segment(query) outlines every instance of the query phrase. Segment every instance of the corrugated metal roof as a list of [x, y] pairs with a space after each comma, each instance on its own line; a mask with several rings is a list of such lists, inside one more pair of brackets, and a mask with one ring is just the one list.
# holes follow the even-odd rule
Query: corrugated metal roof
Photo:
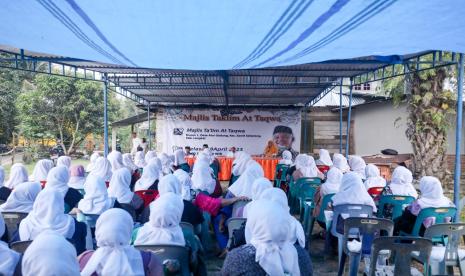
[[[332, 90], [329, 92], [321, 99], [315, 104], [312, 106], [321, 107], [326, 107], [324, 106], [331, 107], [339, 107], [340, 103], [340, 95], [339, 91], [336, 91]], [[366, 100], [362, 97], [355, 95], [353, 95], [352, 100], [352, 106], [354, 106], [362, 104], [366, 102]], [[344, 107], [348, 107], [349, 105], [349, 96], [343, 93], [342, 96], [342, 106]]]

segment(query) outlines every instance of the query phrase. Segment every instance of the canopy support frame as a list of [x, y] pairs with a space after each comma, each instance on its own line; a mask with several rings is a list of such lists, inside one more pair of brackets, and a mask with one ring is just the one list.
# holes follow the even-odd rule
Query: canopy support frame
[[104, 110], [104, 157], [107, 157], [109, 151], [108, 138], [108, 83], [107, 74], [103, 74], [103, 79], [102, 77], [103, 83], [103, 90]]
[[461, 52], [459, 55], [459, 61], [457, 67], [458, 71], [457, 78], [457, 104], [456, 123], [455, 144], [456, 142], [455, 153], [455, 159], [454, 182], [454, 205], [460, 210], [456, 213], [455, 220], [456, 222], [460, 221], [460, 211], [462, 206], [460, 206], [460, 187], [461, 165], [461, 154], [462, 132], [462, 125], [463, 103], [463, 96], [464, 74], [464, 57]]
[[350, 82], [349, 99], [349, 103], [347, 119], [346, 139], [346, 151], [345, 153], [347, 160], [349, 156], [350, 142], [350, 134], [351, 120], [352, 102], [352, 96], [353, 84], [353, 80], [354, 79], [350, 78]]

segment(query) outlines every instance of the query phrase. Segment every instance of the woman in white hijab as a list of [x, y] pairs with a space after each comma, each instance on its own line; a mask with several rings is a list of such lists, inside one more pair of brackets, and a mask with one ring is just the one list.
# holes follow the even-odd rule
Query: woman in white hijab
[[160, 169], [155, 163], [151, 163], [144, 167], [143, 172], [141, 177], [135, 184], [135, 186], [134, 191], [147, 190], [156, 190], [158, 186], [158, 182], [160, 175]]
[[[162, 275], [163, 271], [160, 261], [151, 253], [143, 253], [130, 245], [130, 241], [133, 228], [133, 218], [125, 211], [118, 208], [113, 208], [103, 213], [98, 219], [96, 225], [95, 237], [97, 242], [97, 251], [88, 251], [79, 256], [80, 267], [84, 267], [81, 273], [82, 276], [100, 275], [150, 275]], [[142, 254], [149, 256], [150, 260], [147, 264], [143, 262]]]
[[14, 189], [17, 185], [28, 181], [28, 174], [26, 169], [22, 163], [15, 163], [11, 168], [9, 178], [7, 182], [5, 183], [5, 187], [6, 187], [10, 189]]
[[322, 197], [323, 197], [328, 194], [337, 193], [339, 190], [341, 183], [343, 175], [341, 171], [336, 168], [332, 168], [328, 171], [326, 180], [321, 186], [320, 192]]
[[246, 223], [245, 232], [245, 237], [247, 245], [240, 247], [229, 252], [224, 263], [222, 270], [222, 275], [291, 275], [295, 276], [312, 274], [311, 262], [308, 253], [302, 248], [296, 246], [287, 239], [292, 226], [288, 222], [288, 215], [285, 210], [275, 203], [260, 200], [260, 204], [255, 204], [251, 209]]
[[272, 183], [266, 178], [262, 177], [255, 180], [252, 185], [252, 202], [249, 203], [243, 208], [242, 215], [240, 214], [241, 212], [239, 210], [239, 214], [233, 214], [233, 217], [247, 217], [247, 211], [253, 203], [260, 199], [261, 195], [265, 190], [273, 188], [273, 187]]
[[336, 153], [333, 156], [333, 167], [335, 167], [339, 169], [343, 173], [349, 172], [350, 170], [347, 160], [342, 154]]
[[359, 156], [351, 156], [349, 159], [349, 165], [352, 171], [356, 173], [364, 180], [366, 179], [365, 171], [366, 167], [366, 164], [364, 160]]
[[53, 161], [48, 159], [42, 159], [37, 162], [35, 166], [32, 174], [30, 178], [31, 181], [41, 182], [45, 182], [49, 171], [54, 167]]
[[135, 155], [134, 160], [135, 165], [139, 168], [143, 168], [148, 164], [145, 161], [144, 151], [137, 151]]
[[112, 172], [124, 167], [122, 154], [118, 151], [114, 150], [109, 154], [108, 154], [107, 158], [110, 163], [112, 170]]
[[235, 158], [233, 162], [232, 169], [232, 175], [238, 177], [245, 171], [248, 165], [248, 164], [252, 159], [250, 155], [244, 152], [238, 152], [235, 154]]
[[214, 192], [216, 184], [216, 180], [212, 177], [212, 170], [206, 162], [198, 161], [195, 164], [192, 177], [191, 179], [192, 181], [192, 188], [193, 190], [197, 190], [204, 191], [210, 194]]
[[416, 198], [418, 197], [418, 193], [412, 184], [413, 179], [412, 172], [403, 166], [399, 166], [394, 169], [391, 179], [391, 181], [388, 186], [392, 194], [393, 195], [408, 196], [412, 196]]
[[108, 189], [108, 196], [117, 199], [118, 203], [125, 204], [129, 204], [136, 210], [142, 207], [144, 202], [139, 196], [130, 191], [131, 176], [130, 171], [126, 168], [120, 168], [114, 172]]
[[71, 158], [68, 156], [61, 156], [57, 159], [56, 166], [66, 166], [64, 167], [69, 168], [71, 165]]
[[[420, 179], [420, 190], [421, 194], [419, 198], [406, 207], [401, 217], [395, 220], [395, 232], [400, 230], [409, 233], [411, 233], [415, 224], [417, 217], [422, 209], [428, 208], [455, 207], [451, 200], [444, 195], [441, 183], [436, 177], [429, 176], [425, 176]], [[429, 217], [423, 220], [423, 224], [420, 230], [420, 235], [423, 235], [426, 228], [436, 223], [446, 223], [450, 222], [451, 218], [446, 218], [445, 221], [437, 222], [434, 217]]]
[[332, 198], [333, 206], [341, 205], [346, 204], [357, 204], [368, 205], [373, 208], [373, 212], [378, 211], [372, 197], [368, 193], [365, 187], [359, 174], [353, 172], [349, 172], [344, 174], [342, 178], [342, 182], [339, 190]]
[[112, 198], [109, 198], [106, 186], [103, 180], [99, 176], [93, 175], [89, 175], [86, 180], [84, 187], [85, 187], [85, 194], [83, 199], [78, 203], [78, 208], [82, 213], [87, 214], [100, 215], [105, 211], [113, 207], [114, 201]]
[[52, 230], [69, 239], [73, 237], [75, 230], [75, 220], [71, 216], [64, 213], [64, 209], [63, 196], [57, 191], [53, 189], [45, 189], [39, 193], [33, 205], [33, 208], [26, 218], [22, 220], [19, 226], [19, 236], [21, 241], [33, 240], [42, 232], [46, 230]]
[[40, 184], [36, 182], [26, 182], [17, 186], [12, 192], [8, 198], [6, 202], [0, 205], [0, 212], [13, 212], [28, 213], [32, 210], [34, 202], [37, 196], [41, 190]]
[[282, 158], [283, 159], [279, 160], [278, 164], [291, 165], [292, 165], [292, 153], [289, 151], [285, 150], [285, 152], [284, 150], [282, 154]]
[[138, 232], [134, 245], [153, 245], [160, 244], [185, 246], [184, 236], [181, 228], [179, 225], [182, 216], [184, 205], [180, 196], [173, 193], [167, 193], [162, 196], [150, 204], [150, 216], [149, 221], [142, 226]]
[[183, 199], [188, 201], [192, 200], [191, 190], [192, 182], [191, 178], [187, 172], [182, 169], [178, 169], [172, 174], [178, 179], [181, 184], [181, 190], [182, 188], [181, 194]]
[[333, 162], [332, 162], [329, 151], [325, 149], [320, 149], [319, 152], [319, 158], [316, 162], [317, 165], [329, 166], [329, 167], [333, 166]]
[[150, 162], [152, 159], [157, 157], [157, 155], [155, 151], [151, 150], [149, 150], [145, 155], [145, 161], [147, 164], [150, 163]]
[[133, 174], [137, 169], [138, 171], [138, 166], [132, 161], [132, 157], [130, 153], [126, 153], [122, 155], [122, 159], [124, 166], [130, 170], [131, 174]]
[[161, 165], [162, 163], [162, 171], [163, 175], [167, 175], [172, 173], [173, 171], [173, 163], [169, 157], [166, 153], [162, 153], [160, 157]]
[[99, 157], [95, 162], [95, 164], [93, 169], [90, 174], [96, 175], [102, 178], [105, 182], [109, 182], [111, 178], [112, 174], [112, 170], [111, 163], [104, 157]]
[[58, 191], [64, 197], [64, 202], [68, 205], [69, 209], [68, 211], [76, 207], [78, 202], [82, 199], [82, 194], [77, 190], [68, 186], [69, 180], [69, 171], [66, 167], [62, 166], [58, 166], [49, 171], [47, 178], [47, 183], [45, 189], [53, 189]]
[[252, 198], [252, 189], [253, 185], [251, 185], [256, 179], [264, 177], [264, 173], [263, 169], [259, 163], [255, 162], [250, 162], [246, 169], [240, 176], [237, 181], [232, 184], [228, 189], [233, 196], [238, 197], [243, 197]]
[[[0, 241], [0, 275], [14, 275], [15, 270], [18, 264], [20, 258], [20, 254], [13, 250], [9, 248], [7, 243]], [[3, 216], [0, 216], [0, 236], [4, 236], [6, 228]]]
[[44, 231], [43, 233], [37, 236], [37, 237], [26, 250], [22, 260], [22, 275], [27, 276], [43, 276], [56, 275], [79, 276], [79, 266], [76, 258], [77, 254], [76, 249], [61, 235], [53, 231]]
[[86, 172], [91, 172], [93, 169], [95, 165], [95, 162], [100, 156], [98, 152], [93, 152], [90, 157], [90, 162], [87, 166], [86, 168]]
[[324, 179], [324, 175], [317, 167], [313, 157], [305, 154], [298, 154], [295, 160], [295, 164], [296, 170], [295, 170], [292, 175], [295, 182], [296, 181], [301, 178], [304, 177], [308, 177], [313, 178], [317, 177], [321, 179]]
[[187, 162], [185, 158], [185, 152], [181, 149], [179, 149], [174, 152], [174, 163], [173, 163], [175, 167], [183, 170], [189, 173], [191, 169]]
[[382, 187], [386, 186], [386, 180], [382, 177], [380, 175], [380, 171], [378, 167], [376, 165], [372, 164], [368, 164], [365, 169], [366, 179], [364, 183], [365, 186], [367, 190], [373, 187]]

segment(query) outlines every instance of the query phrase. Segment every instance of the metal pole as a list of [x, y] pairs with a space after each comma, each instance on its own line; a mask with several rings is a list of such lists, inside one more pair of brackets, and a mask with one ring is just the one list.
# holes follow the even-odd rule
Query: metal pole
[[340, 83], [339, 108], [339, 138], [340, 136], [339, 140], [340, 144], [339, 149], [339, 151], [342, 155], [342, 120], [343, 116], [342, 111], [342, 94], [343, 82], [343, 78], [341, 78]]
[[148, 129], [147, 133], [148, 137], [148, 148], [150, 151], [151, 147], [151, 140], [150, 123], [150, 104], [152, 103], [148, 102], [147, 107], [147, 113]]
[[350, 83], [349, 102], [348, 117], [347, 121], [346, 138], [346, 158], [348, 158], [349, 152], [350, 134], [350, 128], [351, 122], [350, 124], [351, 118], [352, 99], [352, 87], [353, 89], [352, 82], [352, 78], [350, 78]]
[[108, 81], [106, 72], [103, 76], [104, 86], [103, 92], [104, 100], [104, 157], [107, 157], [109, 149], [108, 140], [108, 101], [107, 97], [108, 91]]
[[309, 134], [307, 134], [308, 128], [307, 130], [308, 126], [307, 116], [308, 110], [307, 105], [305, 105], [304, 112], [305, 112], [304, 117], [304, 152], [307, 152], [307, 139], [308, 139], [307, 135]]
[[[459, 54], [458, 73], [458, 87], [457, 104], [456, 127], [456, 139], [455, 160], [454, 183], [454, 204], [460, 209], [460, 185], [461, 163], [461, 142], [462, 122], [463, 104], [462, 95], [463, 97], [464, 74], [464, 63], [463, 54]], [[455, 221], [458, 222], [460, 219], [460, 212], [456, 213]]]

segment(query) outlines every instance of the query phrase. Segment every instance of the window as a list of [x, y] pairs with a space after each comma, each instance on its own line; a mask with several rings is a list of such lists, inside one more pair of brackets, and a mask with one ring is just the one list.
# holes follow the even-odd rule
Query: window
[[370, 84], [371, 83], [364, 83], [363, 88], [364, 91], [370, 90], [371, 89]]
[[354, 90], [361, 90], [361, 85], [359, 84], [357, 84], [353, 86]]

